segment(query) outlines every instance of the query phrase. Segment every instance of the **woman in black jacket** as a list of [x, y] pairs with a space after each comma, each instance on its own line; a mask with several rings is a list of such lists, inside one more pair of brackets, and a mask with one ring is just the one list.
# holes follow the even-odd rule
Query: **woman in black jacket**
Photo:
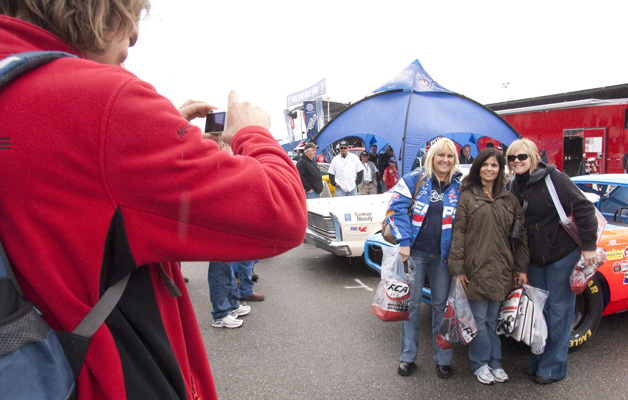
[[[582, 254], [587, 266], [596, 262], [597, 221], [593, 204], [585, 198], [583, 194], [567, 175], [559, 171], [553, 166], [541, 163], [537, 146], [529, 139], [520, 139], [512, 143], [507, 152], [508, 167], [516, 179], [508, 186], [522, 204], [527, 201], [527, 209], [525, 213], [530, 259], [528, 278], [530, 285], [549, 291], [549, 296], [544, 307], [544, 314], [548, 327], [548, 335], [544, 353], [530, 356], [525, 372], [535, 377], [535, 383], [546, 384], [565, 378], [567, 369], [567, 357], [576, 296], [570, 289], [569, 278], [570, 274]], [[575, 216], [582, 242], [582, 251], [573, 239], [559, 223], [559, 217], [549, 192], [545, 179], [549, 174], [565, 212]]]

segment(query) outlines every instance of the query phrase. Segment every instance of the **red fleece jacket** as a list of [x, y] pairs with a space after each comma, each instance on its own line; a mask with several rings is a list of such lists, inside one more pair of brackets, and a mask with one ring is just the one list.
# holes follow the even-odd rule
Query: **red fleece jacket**
[[[304, 238], [307, 215], [305, 200], [298, 173], [290, 159], [266, 129], [254, 126], [242, 129], [233, 137], [232, 148], [235, 156], [219, 150], [215, 142], [202, 139], [200, 130], [183, 119], [172, 103], [124, 68], [95, 63], [89, 60], [64, 58], [43, 65], [10, 82], [0, 93], [0, 136], [9, 140], [9, 150], [0, 150], [0, 237], [26, 295], [45, 312], [46, 321], [55, 329], [71, 331], [97, 302], [104, 289], [127, 271], [116, 271], [116, 263], [104, 265], [111, 225], [116, 221], [136, 266], [127, 290], [114, 313], [94, 336], [79, 378], [79, 397], [85, 399], [166, 398], [214, 398], [216, 394], [198, 324], [177, 264], [166, 262], [216, 260], [231, 261], [272, 257], [299, 245]], [[58, 50], [78, 54], [50, 32], [16, 19], [0, 16], [0, 59], [14, 53], [39, 50]], [[160, 261], [183, 293], [183, 297], [171, 298], [155, 266]]]

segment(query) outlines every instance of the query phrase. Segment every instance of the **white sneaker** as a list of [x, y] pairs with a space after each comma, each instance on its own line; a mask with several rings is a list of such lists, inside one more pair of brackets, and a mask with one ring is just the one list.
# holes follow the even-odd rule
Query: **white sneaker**
[[236, 328], [240, 327], [243, 323], [244, 321], [236, 319], [235, 317], [230, 314], [221, 319], [213, 320], [212, 327], [219, 328], [225, 327], [226, 328]]
[[491, 385], [495, 383], [495, 379], [490, 369], [487, 364], [486, 364], [481, 367], [477, 369], [474, 373], [477, 377], [478, 381], [484, 384]]
[[495, 381], [501, 383], [510, 381], [508, 376], [502, 368], [499, 368], [494, 370], [491, 368], [489, 368], [491, 373], [493, 376]]
[[237, 309], [230, 311], [230, 315], [237, 318], [238, 317], [244, 316], [250, 313], [251, 309], [252, 308], [248, 305], [240, 305]]

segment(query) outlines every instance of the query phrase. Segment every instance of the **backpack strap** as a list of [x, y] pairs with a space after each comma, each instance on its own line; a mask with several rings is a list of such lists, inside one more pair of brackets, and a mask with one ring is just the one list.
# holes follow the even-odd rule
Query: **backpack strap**
[[[117, 282], [108, 288], [96, 304], [77, 326], [72, 333], [83, 337], [90, 338], [102, 324], [109, 315], [120, 299], [125, 289], [130, 278], [131, 272]], [[0, 243], [0, 278], [10, 278], [14, 286], [22, 298], [26, 301], [20, 286], [17, 281], [10, 263], [1, 242]]]
[[0, 61], [0, 88], [16, 77], [36, 67], [56, 59], [64, 57], [70, 57], [77, 58], [77, 56], [69, 53], [58, 51], [32, 51], [11, 55]]

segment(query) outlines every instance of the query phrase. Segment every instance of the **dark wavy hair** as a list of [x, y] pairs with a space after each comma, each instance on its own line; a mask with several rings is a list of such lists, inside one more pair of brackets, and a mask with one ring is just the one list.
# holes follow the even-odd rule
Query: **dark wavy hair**
[[469, 174], [464, 178], [460, 190], [461, 192], [473, 186], [476, 186], [482, 189], [482, 183], [480, 175], [480, 170], [483, 165], [489, 158], [494, 157], [497, 161], [499, 167], [499, 171], [494, 183], [492, 190], [492, 194], [494, 198], [504, 189], [505, 180], [504, 173], [504, 160], [501, 152], [493, 148], [486, 148], [479, 153], [472, 164]]

